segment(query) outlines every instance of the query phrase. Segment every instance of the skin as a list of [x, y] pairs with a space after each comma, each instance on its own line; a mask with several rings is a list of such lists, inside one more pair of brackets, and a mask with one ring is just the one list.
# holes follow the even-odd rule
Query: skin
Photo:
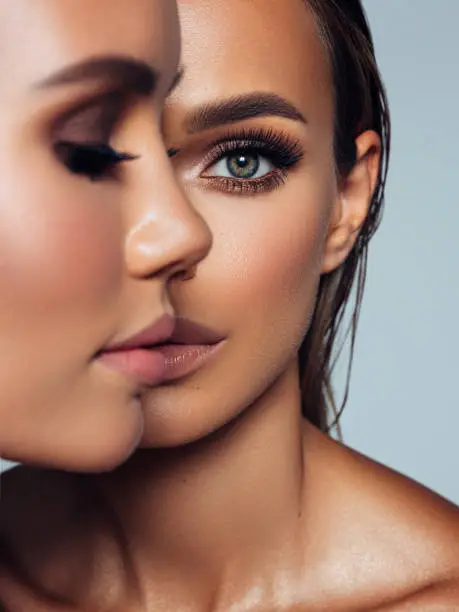
[[[0, 6], [1, 69], [0, 106], [2, 161], [0, 171], [0, 265], [1, 269], [0, 324], [2, 351], [0, 358], [0, 455], [10, 459], [74, 470], [106, 470], [125, 460], [137, 445], [145, 424], [138, 396], [143, 386], [133, 380], [109, 370], [95, 359], [95, 354], [110, 342], [122, 341], [154, 322], [171, 308], [162, 298], [163, 285], [181, 270], [193, 265], [209, 248], [211, 239], [206, 225], [186, 203], [175, 181], [159, 130], [164, 98], [175, 76], [180, 49], [179, 26], [175, 4], [165, 0], [120, 0], [115, 7], [108, 1], [39, 0], [32, 3], [20, 0]], [[125, 163], [118, 178], [95, 181], [70, 173], [56, 154], [53, 146], [60, 140], [105, 143], [140, 156], [136, 164]], [[119, 70], [101, 70], [99, 75], [52, 86], [48, 81], [78, 62], [114, 55], [141, 62], [159, 74], [155, 90], [135, 93], [119, 82]], [[169, 205], [174, 201], [174, 216], [168, 218], [168, 230], [176, 235], [173, 241], [162, 240], [163, 254], [173, 266], [159, 272], [155, 256], [155, 272], [162, 282], [151, 282], [150, 255], [158, 234], [165, 233], [161, 222], [151, 223], [153, 211]], [[120, 103], [100, 96], [118, 91]], [[81, 106], [90, 103], [89, 112]]]
[[[83, 477], [21, 468], [5, 477], [1, 535], [6, 550], [0, 592], [12, 610], [208, 611], [235, 612], [278, 610], [351, 612], [454, 609], [459, 603], [459, 518], [457, 508], [421, 486], [331, 440], [301, 418], [296, 353], [308, 327], [320, 275], [345, 261], [367, 212], [376, 179], [380, 150], [379, 136], [369, 130], [357, 138], [358, 163], [344, 182], [337, 179], [333, 157], [333, 101], [330, 68], [312, 16], [300, 2], [269, 0], [202, 0], [179, 3], [183, 35], [183, 79], [167, 102], [162, 128], [190, 209], [203, 219], [212, 237], [212, 247], [200, 261], [193, 279], [163, 286], [164, 294], [177, 313], [210, 326], [227, 339], [213, 358], [188, 378], [151, 389], [141, 397], [146, 417], [140, 450], [122, 467], [106, 475]], [[218, 138], [239, 133], [242, 127], [279, 130], [298, 142], [306, 153], [276, 190], [237, 194], [217, 175], [217, 166], [204, 163], [208, 149]], [[189, 135], [186, 125], [195, 111], [207, 104], [254, 91], [269, 91], [292, 101], [308, 122], [267, 115]], [[33, 516], [20, 509], [23, 498], [37, 509]], [[28, 587], [17, 569], [19, 565], [30, 578]]]

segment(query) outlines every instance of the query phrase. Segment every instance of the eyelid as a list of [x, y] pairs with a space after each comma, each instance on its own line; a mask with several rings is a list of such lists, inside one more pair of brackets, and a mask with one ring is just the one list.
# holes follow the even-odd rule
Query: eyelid
[[202, 165], [204, 169], [208, 169], [212, 165], [216, 163], [231, 153], [243, 149], [251, 149], [256, 151], [259, 155], [278, 163], [283, 161], [288, 162], [287, 165], [294, 165], [304, 157], [304, 151], [300, 141], [292, 137], [288, 134], [284, 132], [271, 129], [257, 128], [230, 133], [215, 140], [206, 148]]
[[110, 91], [88, 98], [60, 114], [58, 118], [54, 120], [52, 127], [53, 139], [79, 142], [96, 141], [107, 141], [110, 137], [117, 124], [121, 121], [123, 112], [126, 108], [128, 100], [126, 94], [121, 92]]
[[[201, 179], [200, 184], [202, 188], [225, 192], [230, 191], [220, 188], [226, 180], [228, 185], [232, 181], [235, 185], [237, 181], [254, 187], [253, 191], [263, 192], [263, 185], [269, 185], [266, 190], [270, 191], [272, 187], [282, 185], [287, 174], [295, 169], [304, 158], [306, 153], [302, 140], [284, 129], [261, 126], [244, 128], [233, 126], [219, 136], [212, 138], [207, 135], [192, 136], [190, 140], [178, 143], [169, 149], [171, 160], [179, 171], [182, 179], [186, 181], [193, 181]], [[268, 177], [256, 179], [232, 179], [224, 177], [214, 177], [206, 173], [211, 166], [233, 151], [236, 151], [242, 147], [255, 149], [261, 155], [273, 162], [276, 167]], [[244, 193], [251, 191], [249, 187], [241, 189], [233, 186], [231, 191]]]
[[109, 178], [117, 178], [115, 171], [122, 163], [135, 160], [138, 156], [115, 150], [110, 145], [100, 144], [89, 144], [85, 145], [80, 143], [68, 142], [61, 141], [55, 144], [54, 148], [56, 156], [59, 160], [67, 169], [70, 173], [89, 179], [93, 182]]

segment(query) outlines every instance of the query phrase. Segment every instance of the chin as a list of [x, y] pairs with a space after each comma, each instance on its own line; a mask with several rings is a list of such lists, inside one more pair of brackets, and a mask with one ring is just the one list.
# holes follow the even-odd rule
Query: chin
[[[173, 402], [165, 400], [158, 391], [165, 391], [156, 389], [153, 395], [146, 403], [144, 419], [145, 426], [139, 447], [145, 449], [162, 449], [179, 447], [203, 441], [233, 420], [240, 413], [232, 406], [225, 406], [210, 397], [210, 393], [196, 392], [195, 398], [192, 390], [177, 394], [177, 399]], [[187, 399], [180, 400], [178, 395]], [[219, 407], [217, 414], [215, 406]]]
[[[70, 466], [66, 468], [76, 472], [96, 473], [110, 471], [118, 467], [130, 458], [137, 448], [142, 436], [144, 428], [143, 412], [139, 400], [131, 397], [126, 393], [111, 385], [107, 386], [103, 380], [103, 384], [98, 384], [87, 389], [86, 397], [78, 397], [78, 403], [84, 403], [85, 409], [78, 412], [74, 410], [74, 419], [72, 431], [68, 432], [70, 442], [66, 445]], [[72, 409], [77, 403], [75, 399], [72, 402]]]
[[145, 449], [159, 449], [178, 447], [206, 440], [233, 422], [262, 397], [280, 375], [286, 366], [280, 359], [275, 365], [262, 363], [255, 369], [252, 364], [238, 358], [216, 362], [214, 367], [206, 369], [186, 379], [169, 384], [163, 384], [149, 390], [141, 399], [144, 423], [144, 430], [139, 447]]
[[123, 398], [115, 402], [112, 394], [108, 399], [99, 395], [95, 398], [90, 395], [86, 398], [84, 411], [78, 411], [79, 400], [67, 406], [68, 410], [61, 413], [59, 421], [54, 428], [43, 432], [43, 437], [27, 445], [28, 449], [27, 457], [23, 452], [16, 460], [39, 467], [79, 473], [99, 473], [113, 470], [129, 459], [139, 444], [143, 431], [143, 417], [139, 406], [133, 406]]
[[184, 424], [183, 422], [175, 426], [171, 423], [167, 426], [155, 427], [153, 424], [146, 429], [138, 448], [147, 449], [159, 449], [176, 448], [203, 441], [224, 426], [226, 422], [211, 425], [206, 423], [199, 426], [195, 424]]
[[72, 471], [90, 473], [99, 473], [111, 471], [117, 468], [129, 459], [138, 447], [143, 431], [143, 427], [139, 422], [139, 427], [127, 427], [123, 428], [118, 426], [109, 431], [99, 431], [99, 435], [94, 431], [90, 441], [75, 455], [77, 457], [69, 469]]
[[130, 458], [138, 446], [138, 443], [116, 448], [96, 449], [90, 451], [79, 456], [77, 460], [70, 464], [67, 468], [68, 471], [92, 474], [109, 472], [117, 468]]
[[24, 464], [33, 468], [86, 474], [95, 473], [101, 473], [111, 471], [127, 460], [134, 451], [136, 447], [122, 448], [107, 448], [103, 447], [95, 448], [81, 448], [81, 444], [75, 445], [75, 453], [71, 447], [67, 446], [64, 453], [61, 447], [57, 448], [47, 443], [46, 452], [34, 452], [34, 449], [30, 449], [28, 453], [7, 453], [2, 455], [2, 459], [20, 464]]

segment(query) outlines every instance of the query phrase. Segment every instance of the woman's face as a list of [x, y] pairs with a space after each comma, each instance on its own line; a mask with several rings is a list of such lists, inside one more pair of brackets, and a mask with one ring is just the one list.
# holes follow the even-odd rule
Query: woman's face
[[[104, 349], [128, 338], [172, 311], [164, 296], [164, 285], [207, 253], [211, 238], [206, 225], [187, 204], [174, 179], [161, 134], [162, 103], [174, 81], [179, 53], [179, 29], [175, 3], [167, 0], [16, 0], [0, 4], [0, 312], [0, 454], [11, 459], [44, 463], [69, 469], [94, 470], [109, 468], [128, 457], [143, 431], [143, 417], [138, 396], [145, 382], [135, 375], [128, 375], [101, 358]], [[118, 159], [110, 148], [139, 157], [133, 161]], [[151, 382], [161, 378], [160, 366], [149, 374]]]
[[202, 0], [194, 2], [179, 1], [182, 35], [183, 80], [165, 104], [164, 131], [176, 171], [192, 206], [206, 222], [214, 239], [211, 251], [199, 265], [196, 277], [186, 284], [172, 286], [169, 294], [178, 314], [205, 324], [225, 339], [216, 352], [193, 375], [150, 390], [145, 398], [146, 424], [143, 446], [162, 446], [178, 444], [200, 438], [231, 420], [248, 406], [275, 398], [279, 401], [297, 385], [296, 356], [313, 312], [320, 275], [340, 265], [354, 244], [357, 228], [365, 217], [377, 171], [378, 137], [373, 133], [365, 133], [358, 143], [359, 163], [345, 182], [337, 181], [333, 152], [334, 100], [332, 78], [327, 54], [317, 32], [315, 20], [301, 0]]

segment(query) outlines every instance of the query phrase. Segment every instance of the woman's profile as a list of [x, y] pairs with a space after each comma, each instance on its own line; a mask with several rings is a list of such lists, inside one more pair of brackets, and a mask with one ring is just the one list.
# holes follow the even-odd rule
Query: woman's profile
[[[358, 305], [362, 294], [368, 243], [380, 220], [389, 149], [389, 113], [368, 27], [360, 0], [202, 0], [179, 3], [182, 37], [181, 80], [167, 100], [161, 124], [170, 157], [190, 211], [204, 221], [212, 241], [181, 274], [165, 278], [164, 246], [177, 237], [173, 230], [157, 235], [155, 250], [149, 250], [151, 282], [161, 290], [164, 307], [174, 313], [174, 331], [166, 342], [152, 343], [150, 350], [166, 357], [165, 379], [141, 395], [145, 426], [138, 451], [121, 467], [106, 474], [81, 476], [21, 468], [4, 477], [5, 504], [0, 531], [4, 553], [1, 589], [6, 607], [14, 597], [30, 610], [73, 610], [221, 612], [315, 611], [352, 612], [453, 610], [459, 608], [459, 513], [456, 507], [416, 483], [334, 441], [326, 432], [334, 420], [330, 368], [341, 337], [342, 312], [356, 290]], [[155, 222], [167, 229], [179, 211], [174, 198], [153, 211]], [[24, 511], [22, 500], [41, 509], [34, 517]], [[138, 185], [138, 196], [147, 197], [151, 183]]]
[[[153, 341], [172, 333], [171, 313], [165, 312], [160, 294], [149, 280], [148, 251], [156, 230], [148, 224], [155, 202], [179, 196], [157, 126], [165, 95], [174, 82], [179, 51], [179, 32], [176, 4], [165, 0], [120, 0], [115, 7], [107, 1], [38, 0], [32, 3], [20, 0], [0, 6], [1, 56], [2, 79], [0, 109], [2, 154], [0, 168], [0, 340], [0, 457], [72, 470], [105, 470], [125, 460], [133, 450], [142, 434], [143, 418], [138, 397], [142, 389], [161, 380], [164, 369], [163, 357], [151, 363], [123, 363], [122, 345], [142, 333]], [[177, 270], [180, 258], [197, 259], [210, 243], [206, 227], [188, 209], [182, 208], [189, 217], [183, 236], [189, 244], [174, 243]], [[138, 135], [145, 127], [151, 132], [148, 148]], [[150, 192], [146, 198], [135, 186], [149, 181]], [[177, 230], [184, 225], [178, 214]], [[189, 230], [194, 232], [191, 241], [185, 235]], [[142, 24], [152, 23], [147, 31]]]

